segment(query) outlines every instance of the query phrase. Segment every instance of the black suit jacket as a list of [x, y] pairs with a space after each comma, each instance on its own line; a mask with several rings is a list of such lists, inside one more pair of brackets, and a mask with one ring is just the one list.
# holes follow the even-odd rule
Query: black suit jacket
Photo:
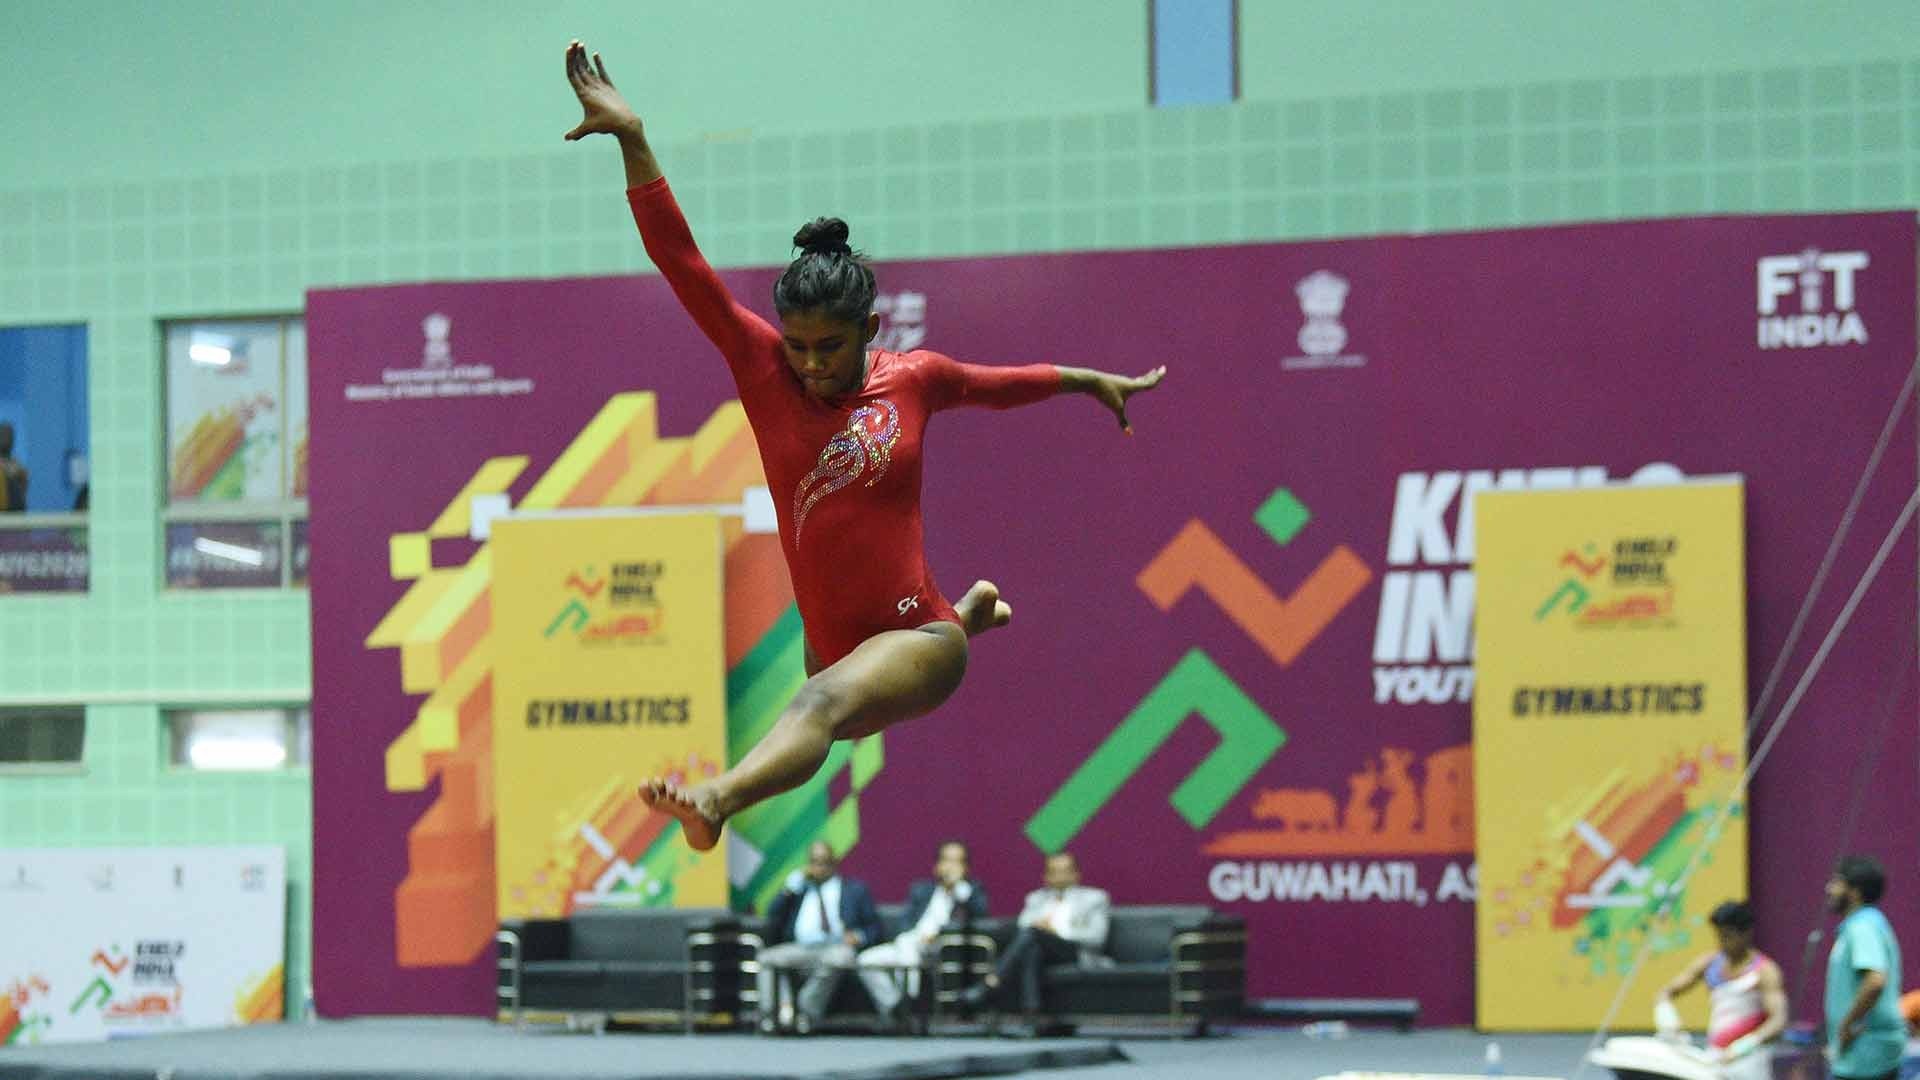
[[[937, 883], [930, 879], [922, 879], [912, 883], [898, 933], [905, 933], [917, 925], [929, 906], [938, 888]], [[948, 925], [967, 925], [976, 919], [982, 919], [988, 916], [988, 903], [986, 891], [979, 882], [967, 878], [965, 883], [972, 889], [968, 899], [956, 903]]]
[[[859, 936], [859, 948], [871, 945], [881, 940], [883, 929], [869, 887], [857, 880], [840, 877], [840, 917], [843, 928]], [[767, 915], [768, 946], [795, 941], [795, 924], [809, 883], [800, 890], [783, 889], [770, 904]]]

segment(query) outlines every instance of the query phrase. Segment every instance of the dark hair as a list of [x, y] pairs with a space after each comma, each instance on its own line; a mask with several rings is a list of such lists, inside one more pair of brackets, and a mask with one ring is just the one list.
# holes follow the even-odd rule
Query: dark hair
[[1749, 904], [1741, 901], [1727, 901], [1717, 906], [1709, 916], [1709, 922], [1716, 928], [1733, 931], [1747, 932], [1752, 930], [1755, 924], [1754, 914]]
[[793, 238], [793, 245], [801, 250], [774, 285], [774, 305], [781, 315], [801, 311], [822, 311], [832, 318], [848, 322], [864, 322], [871, 311], [876, 291], [875, 277], [863, 254], [849, 246], [850, 227], [839, 218], [818, 218], [800, 228]]
[[1877, 861], [1868, 856], [1851, 855], [1841, 858], [1837, 863], [1834, 876], [1859, 892], [1864, 903], [1871, 904], [1877, 903], [1884, 893], [1886, 880], [1884, 871]]

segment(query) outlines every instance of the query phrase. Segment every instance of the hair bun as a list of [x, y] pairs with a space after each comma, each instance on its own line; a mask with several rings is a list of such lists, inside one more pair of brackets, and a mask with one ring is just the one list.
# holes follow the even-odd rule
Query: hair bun
[[849, 244], [850, 228], [843, 219], [822, 217], [802, 226], [793, 237], [794, 246], [809, 254], [845, 255], [853, 252]]

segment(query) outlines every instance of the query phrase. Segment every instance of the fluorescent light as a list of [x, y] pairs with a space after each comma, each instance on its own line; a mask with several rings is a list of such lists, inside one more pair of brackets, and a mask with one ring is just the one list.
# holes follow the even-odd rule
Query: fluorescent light
[[229, 366], [233, 359], [233, 353], [229, 348], [209, 343], [197, 342], [189, 345], [189, 355], [192, 362], [208, 366], [221, 367]]
[[194, 542], [195, 550], [211, 556], [253, 567], [263, 566], [264, 554], [257, 549], [235, 545], [203, 537], [197, 537]]
[[210, 770], [246, 770], [273, 769], [281, 767], [286, 761], [286, 749], [281, 743], [269, 737], [220, 735], [200, 735], [192, 738], [188, 752], [189, 761], [196, 768]]

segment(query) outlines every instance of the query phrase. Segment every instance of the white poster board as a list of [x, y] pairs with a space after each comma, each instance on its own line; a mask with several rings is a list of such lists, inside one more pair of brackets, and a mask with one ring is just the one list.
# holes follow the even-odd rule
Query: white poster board
[[281, 847], [172, 848], [0, 849], [0, 1044], [89, 1041], [160, 1032], [224, 1027], [282, 1018], [286, 925], [286, 857]]

